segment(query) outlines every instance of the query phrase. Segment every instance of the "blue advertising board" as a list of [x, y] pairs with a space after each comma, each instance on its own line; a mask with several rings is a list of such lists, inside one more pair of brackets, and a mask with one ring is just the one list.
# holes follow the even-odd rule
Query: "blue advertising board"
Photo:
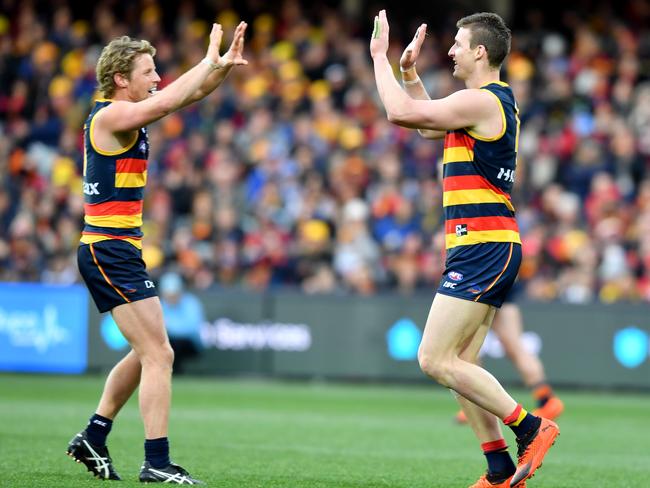
[[79, 285], [64, 286], [18, 283], [0, 283], [0, 371], [68, 373], [80, 373], [86, 371], [87, 361], [88, 297], [86, 289]]

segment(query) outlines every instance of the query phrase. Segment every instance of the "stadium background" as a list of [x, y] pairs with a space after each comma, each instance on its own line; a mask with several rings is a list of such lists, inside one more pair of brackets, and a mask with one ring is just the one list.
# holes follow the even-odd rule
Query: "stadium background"
[[[439, 164], [442, 146], [388, 123], [378, 103], [367, 45], [369, 22], [377, 6], [367, 2], [134, 2], [106, 1], [95, 3], [4, 1], [0, 21], [0, 282], [68, 286], [78, 282], [76, 251], [82, 219], [82, 125], [95, 93], [94, 67], [102, 45], [122, 33], [149, 39], [156, 47], [162, 87], [203, 57], [209, 21], [217, 18], [228, 35], [240, 17], [250, 21], [246, 50], [250, 66], [233, 70], [228, 82], [205, 100], [150, 126], [151, 153], [144, 213], [144, 258], [154, 280], [170, 269], [180, 274], [189, 288], [202, 295], [205, 303], [224, 305], [207, 319], [225, 318], [237, 322], [285, 322], [288, 318], [274, 313], [278, 293], [306, 294], [326, 309], [331, 297], [345, 297], [354, 323], [343, 314], [332, 315], [346, 333], [366, 327], [381, 337], [402, 319], [420, 328], [443, 266]], [[451, 76], [446, 54], [458, 16], [481, 9], [495, 9], [508, 20], [514, 33], [512, 52], [502, 74], [518, 96], [522, 122], [515, 193], [524, 257], [520, 277], [526, 300], [578, 307], [549, 321], [542, 308], [524, 308], [533, 343], [549, 363], [568, 358], [559, 347], [565, 333], [599, 363], [585, 371], [607, 371], [620, 381], [576, 380], [575, 376], [550, 375], [560, 382], [597, 385], [648, 385], [650, 362], [645, 308], [650, 296], [650, 57], [650, 7], [648, 1], [578, 2], [568, 10], [551, 11], [541, 2], [437, 2], [434, 16], [423, 6], [404, 9], [388, 1], [391, 24], [391, 57], [395, 63], [419, 21], [429, 22], [429, 34], [417, 67], [432, 97], [441, 97], [460, 86]], [[63, 309], [58, 323], [30, 298], [49, 293], [29, 286], [18, 293], [15, 285], [3, 293], [0, 335], [5, 369], [35, 369], [23, 352], [31, 347], [37, 364], [45, 349], [36, 347], [49, 322], [90, 332], [90, 360], [72, 370], [102, 369], [115, 358], [95, 351], [115, 349], [98, 331], [100, 321], [91, 304], [74, 327]], [[414, 299], [418, 305], [382, 324], [361, 309], [380, 305], [388, 295]], [[20, 319], [19, 296], [25, 296], [31, 319]], [[63, 348], [53, 356], [70, 357], [61, 338], [48, 346]], [[247, 300], [267, 302], [258, 314], [246, 306]], [[294, 322], [314, 321], [307, 310], [303, 315], [289, 314]], [[383, 357], [390, 356], [389, 339], [378, 343]], [[577, 325], [593, 323], [591, 341]], [[401, 329], [405, 348], [414, 342], [407, 329]], [[245, 296], [237, 309], [226, 296]], [[595, 325], [598, 317], [612, 317], [602, 326]], [[19, 367], [11, 355], [28, 364]]]
[[[376, 5], [363, 2], [179, 2], [95, 2], [70, 8], [67, 2], [5, 2], [0, 23], [0, 115], [2, 122], [0, 201], [0, 280], [66, 284], [78, 281], [75, 258], [82, 208], [80, 173], [82, 164], [81, 129], [95, 90], [94, 66], [102, 45], [121, 33], [147, 38], [158, 48], [156, 60], [164, 85], [203, 57], [208, 24], [216, 16], [228, 34], [239, 17], [250, 21], [246, 52], [250, 66], [234, 70], [226, 84], [206, 100], [152, 125], [145, 217], [145, 259], [155, 279], [167, 268], [177, 269], [192, 288], [206, 290], [234, 287], [257, 291], [294, 286], [306, 292], [361, 294], [429, 292], [436, 287], [442, 266], [441, 193], [437, 178], [442, 145], [423, 140], [416, 133], [389, 125], [378, 105], [367, 46], [368, 28]], [[582, 303], [650, 300], [650, 181], [646, 170], [650, 156], [650, 39], [648, 2], [577, 2], [576, 7], [559, 13], [512, 2], [437, 2], [435, 16], [422, 7], [392, 10], [391, 56], [395, 63], [418, 21], [429, 21], [429, 35], [417, 67], [434, 98], [456, 89], [446, 53], [455, 30], [454, 18], [477, 7], [504, 9], [514, 31], [512, 52], [503, 73], [519, 99], [522, 121], [515, 199], [523, 241], [524, 261], [521, 272], [528, 298]]]
[[[367, 49], [368, 21], [377, 6], [366, 2], [128, 2], [110, 1], [81, 5], [59, 2], [5, 2], [0, 20], [0, 282], [66, 286], [79, 282], [75, 259], [82, 214], [82, 146], [81, 127], [95, 93], [94, 65], [102, 46], [115, 36], [126, 34], [149, 39], [158, 49], [156, 60], [164, 86], [203, 56], [209, 21], [216, 18], [228, 34], [241, 17], [250, 21], [246, 52], [250, 66], [234, 70], [227, 83], [205, 100], [150, 126], [151, 153], [144, 218], [144, 258], [154, 279], [173, 269], [207, 303], [233, 293], [245, 296], [239, 311], [228, 309], [230, 321], [247, 320], [247, 301], [289, 292], [309, 295], [318, 303], [344, 296], [349, 304], [380, 303], [388, 295], [422, 300], [407, 319], [419, 326], [442, 269], [441, 191], [437, 177], [442, 145], [389, 124], [380, 110]], [[650, 300], [650, 175], [646, 172], [650, 159], [650, 9], [648, 2], [579, 2], [567, 10], [551, 12], [541, 3], [490, 2], [439, 2], [433, 17], [424, 6], [402, 9], [389, 2], [393, 61], [422, 19], [429, 23], [429, 35], [418, 63], [419, 73], [434, 98], [460, 87], [450, 74], [446, 52], [455, 31], [454, 19], [474, 10], [493, 9], [505, 16], [514, 32], [512, 51], [503, 73], [519, 99], [522, 121], [515, 195], [524, 253], [520, 277], [527, 300], [580, 306], [575, 319], [553, 320], [526, 312], [534, 330], [555, 323], [558, 332], [547, 339], [544, 354], [567, 333], [579, 343], [585, 334], [570, 327], [602, 317], [591, 304], [614, 304], [606, 330], [592, 326], [607, 341], [584, 340], [591, 357], [607, 354], [626, 373], [647, 377], [648, 336], [643, 304]], [[16, 295], [3, 292], [3, 348], [22, 358], [19, 335], [41, 337], [45, 311], [15, 326]], [[90, 329], [92, 349], [99, 319], [91, 305], [79, 328]], [[267, 307], [252, 316], [256, 321], [284, 321]], [[399, 321], [398, 317], [378, 328], [383, 334]], [[48, 293], [28, 287], [19, 296]], [[359, 311], [355, 323], [374, 322]], [[334, 319], [354, 329], [342, 313]], [[6, 353], [4, 369], [15, 369]], [[97, 369], [111, 362], [90, 361]], [[223, 310], [214, 312], [209, 320], [221, 318]]]
[[[457, 89], [446, 55], [458, 17], [481, 9], [501, 12], [513, 30], [513, 49], [503, 73], [519, 99], [523, 123], [514, 194], [525, 254], [521, 274], [527, 346], [538, 350], [568, 409], [561, 419], [563, 436], [533, 486], [552, 488], [601, 486], [629, 488], [647, 485], [647, 395], [650, 390], [650, 231], [650, 1], [576, 2], [557, 11], [550, 2], [476, 1], [397, 2], [319, 1], [315, 2], [100, 0], [96, 2], [0, 0], [0, 372], [0, 486], [91, 486], [73, 464], [61, 459], [64, 444], [92, 409], [106, 369], [125, 353], [125, 344], [108, 317], [98, 315], [79, 279], [75, 259], [82, 218], [82, 125], [95, 93], [94, 66], [102, 46], [122, 33], [149, 39], [158, 49], [156, 61], [164, 86], [203, 57], [209, 23], [217, 18], [228, 35], [241, 17], [250, 23], [245, 46], [250, 66], [234, 70], [225, 84], [206, 100], [150, 126], [151, 155], [145, 204], [145, 259], [155, 281], [167, 271], [178, 272], [205, 306], [204, 353], [188, 370], [202, 376], [176, 378], [171, 428], [176, 460], [189, 463], [204, 480], [222, 487], [345, 487], [446, 488], [471, 484], [484, 468], [470, 431], [451, 424], [454, 401], [444, 389], [410, 383], [424, 381], [414, 355], [433, 290], [443, 268], [439, 174], [442, 146], [390, 125], [379, 107], [368, 50], [372, 15], [387, 6], [391, 29], [391, 59], [395, 61], [421, 21], [430, 28], [417, 68], [433, 98]], [[110, 448], [128, 479], [135, 479], [137, 466], [126, 461], [141, 458], [141, 429], [136, 400], [123, 409]], [[490, 337], [483, 358], [489, 369], [510, 386], [521, 382], [496, 341]], [[31, 463], [33, 444], [39, 447], [39, 463]], [[319, 379], [356, 380], [350, 385]], [[13, 373], [76, 373], [67, 376]], [[268, 381], [269, 377], [312, 381]], [[528, 392], [515, 390], [517, 397], [528, 400]]]

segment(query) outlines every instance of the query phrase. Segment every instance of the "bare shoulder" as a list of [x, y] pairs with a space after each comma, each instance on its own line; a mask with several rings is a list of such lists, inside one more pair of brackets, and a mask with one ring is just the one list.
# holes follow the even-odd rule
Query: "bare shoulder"
[[119, 133], [135, 131], [162, 117], [171, 111], [163, 104], [159, 103], [155, 97], [152, 97], [138, 102], [134, 102], [125, 100], [117, 100], [101, 110], [97, 113], [95, 125], [100, 127], [104, 130], [113, 133]]
[[130, 109], [136, 103], [123, 100], [114, 100], [111, 104], [104, 107], [99, 110], [95, 116], [97, 122], [101, 120], [103, 124], [109, 121], [113, 118], [118, 118]]
[[465, 89], [454, 93], [447, 98], [453, 98], [452, 102], [460, 116], [469, 122], [465, 127], [478, 137], [493, 139], [503, 133], [505, 123], [503, 119], [503, 109], [499, 98], [490, 91], [482, 89]]
[[136, 103], [125, 101], [115, 101], [110, 104], [100, 109], [94, 116], [89, 128], [91, 143], [96, 150], [100, 152], [109, 152], [120, 151], [132, 144], [137, 135], [137, 131], [140, 127], [135, 127], [131, 124], [125, 124], [125, 120], [128, 120], [129, 114], [127, 110]]
[[499, 110], [499, 103], [495, 96], [487, 90], [472, 88], [468, 88], [457, 91], [446, 97], [447, 101], [455, 106], [459, 110], [488, 115], [495, 110]]
[[112, 120], [118, 120], [126, 115], [131, 107], [136, 103], [122, 100], [117, 100], [99, 110], [94, 117], [96, 125], [102, 124], [102, 126], [110, 128]]

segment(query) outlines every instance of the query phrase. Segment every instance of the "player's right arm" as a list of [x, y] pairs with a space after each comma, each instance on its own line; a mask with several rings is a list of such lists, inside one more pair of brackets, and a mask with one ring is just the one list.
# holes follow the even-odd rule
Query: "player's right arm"
[[387, 56], [389, 41], [389, 26], [384, 9], [375, 18], [375, 24], [370, 45], [370, 51], [373, 59], [375, 78], [379, 96], [387, 114], [388, 121], [405, 128], [445, 131], [466, 128], [474, 130], [479, 135], [485, 137], [493, 137], [493, 134], [501, 131], [503, 123], [499, 100], [488, 91], [479, 89], [466, 89], [458, 91], [442, 99], [434, 100], [415, 100], [405, 92], [396, 80]]
[[[419, 100], [431, 100], [431, 99], [416, 71], [416, 62], [422, 45], [426, 36], [427, 24], [422, 24], [417, 30], [413, 39], [405, 49], [400, 59], [400, 70], [402, 74], [403, 83], [405, 91], [411, 98]], [[429, 139], [437, 139], [444, 138], [446, 132], [427, 129], [418, 129], [418, 133], [423, 137]]]
[[[222, 35], [221, 25], [214, 23], [210, 35], [210, 40], [206, 55], [204, 59], [173, 82], [152, 96], [138, 102], [133, 102], [121, 100], [114, 102], [98, 112], [95, 118], [95, 131], [114, 133], [125, 133], [139, 129], [183, 107], [196, 100], [196, 95], [215, 69], [225, 69], [227, 61], [222, 62], [219, 51]], [[231, 65], [233, 60], [229, 60]]]

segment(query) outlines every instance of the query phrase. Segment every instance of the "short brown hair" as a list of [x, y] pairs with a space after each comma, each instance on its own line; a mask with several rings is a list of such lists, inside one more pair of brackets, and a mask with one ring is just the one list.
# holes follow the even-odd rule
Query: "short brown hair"
[[136, 57], [142, 54], [149, 54], [155, 57], [156, 49], [146, 40], [139, 40], [133, 39], [128, 36], [124, 36], [114, 39], [107, 45], [103, 48], [96, 67], [96, 76], [99, 86], [99, 90], [108, 98], [114, 95], [116, 87], [114, 80], [114, 75], [119, 73], [130, 78], [130, 76]]
[[468, 28], [471, 33], [470, 47], [474, 48], [479, 45], [483, 45], [486, 49], [490, 66], [497, 68], [501, 66], [504, 60], [510, 51], [511, 37], [511, 32], [501, 17], [495, 13], [481, 12], [464, 17], [459, 20], [456, 25], [457, 28]]

